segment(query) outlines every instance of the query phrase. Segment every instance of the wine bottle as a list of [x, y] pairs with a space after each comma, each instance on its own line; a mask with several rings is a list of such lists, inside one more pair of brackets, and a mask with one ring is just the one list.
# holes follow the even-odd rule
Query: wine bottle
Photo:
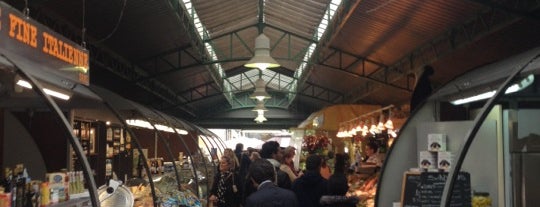
[[2, 182], [2, 186], [4, 187], [4, 192], [7, 193], [11, 192], [13, 187], [13, 174], [11, 169], [9, 168], [5, 168], [4, 174], [4, 178]]
[[16, 184], [16, 189], [15, 193], [16, 195], [15, 202], [15, 206], [18, 207], [24, 207], [25, 196], [26, 192], [26, 179], [23, 175], [23, 166], [21, 165], [17, 165], [16, 170], [17, 175]]

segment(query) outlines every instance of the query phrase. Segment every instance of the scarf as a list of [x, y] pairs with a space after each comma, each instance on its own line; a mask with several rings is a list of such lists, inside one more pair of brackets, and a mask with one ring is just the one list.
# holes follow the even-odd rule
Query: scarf
[[231, 176], [231, 174], [228, 170], [227, 172], [224, 172], [220, 173], [220, 176], [217, 188], [217, 191], [218, 203], [225, 203], [225, 200], [224, 195], [226, 191], [226, 187], [225, 183], [229, 176]]

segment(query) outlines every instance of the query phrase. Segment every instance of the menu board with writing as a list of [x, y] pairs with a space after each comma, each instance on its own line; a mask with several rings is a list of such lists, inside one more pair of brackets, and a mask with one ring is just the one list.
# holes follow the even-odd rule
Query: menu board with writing
[[401, 202], [403, 207], [412, 207], [421, 206], [420, 196], [421, 180], [420, 172], [406, 172], [403, 177], [402, 188]]
[[[404, 207], [416, 207], [414, 206], [431, 207], [440, 206], [441, 199], [448, 173], [444, 172], [423, 172], [421, 173], [405, 173], [403, 180], [402, 191], [402, 203]], [[461, 207], [466, 207], [471, 206], [470, 174], [466, 172], [460, 172], [454, 184], [450, 206]]]

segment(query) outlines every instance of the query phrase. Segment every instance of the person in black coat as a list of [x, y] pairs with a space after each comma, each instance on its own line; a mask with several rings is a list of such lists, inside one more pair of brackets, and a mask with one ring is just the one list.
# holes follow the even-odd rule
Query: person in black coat
[[298, 206], [298, 202], [296, 196], [292, 191], [278, 187], [274, 182], [275, 176], [274, 166], [267, 160], [260, 159], [251, 163], [249, 170], [249, 178], [252, 183], [256, 188], [257, 190], [248, 197], [245, 202], [245, 207], [294, 207]]
[[321, 197], [320, 204], [326, 207], [355, 207], [359, 201], [359, 197], [350, 196], [352, 197], [347, 197], [346, 194], [349, 188], [347, 176], [345, 170], [348, 166], [346, 162], [347, 157], [343, 154], [336, 154], [335, 157], [334, 174], [332, 174], [328, 180], [327, 194]]
[[434, 71], [433, 67], [432, 67], [428, 65], [424, 66], [423, 70], [419, 78], [418, 77], [416, 83], [415, 87], [411, 96], [410, 107], [410, 111], [412, 112], [430, 96], [432, 92], [432, 86], [429, 77], [433, 75]]
[[237, 183], [240, 179], [238, 175], [234, 170], [234, 158], [224, 155], [221, 159], [219, 163], [219, 169], [217, 174], [215, 175], [213, 184], [210, 193], [209, 201], [213, 203], [215, 207], [236, 207], [240, 206], [240, 201], [241, 193], [238, 188]]
[[322, 162], [321, 156], [316, 155], [309, 155], [306, 161], [306, 172], [300, 177], [296, 179], [292, 185], [292, 190], [296, 195], [299, 203], [301, 207], [318, 207], [322, 206], [319, 202], [320, 198], [327, 193], [327, 180], [322, 177], [320, 173]]
[[[247, 152], [244, 152], [243, 147], [245, 146], [241, 143], [237, 143], [234, 152], [236, 157], [239, 162], [240, 166], [236, 169], [238, 169], [238, 173], [240, 178], [238, 186], [242, 188], [239, 190], [243, 193], [245, 190], [246, 183], [246, 178], [247, 174], [251, 161], [249, 157]], [[244, 197], [242, 197], [242, 200], [244, 200]]]

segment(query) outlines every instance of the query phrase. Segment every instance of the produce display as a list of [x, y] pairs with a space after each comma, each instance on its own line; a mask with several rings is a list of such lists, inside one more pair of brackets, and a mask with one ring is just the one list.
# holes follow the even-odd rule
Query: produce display
[[367, 176], [360, 174], [353, 174], [349, 175], [349, 192], [346, 194], [349, 196], [356, 196], [360, 198], [360, 202], [357, 205], [357, 207], [374, 207], [374, 201], [379, 174], [376, 173], [371, 175]]

